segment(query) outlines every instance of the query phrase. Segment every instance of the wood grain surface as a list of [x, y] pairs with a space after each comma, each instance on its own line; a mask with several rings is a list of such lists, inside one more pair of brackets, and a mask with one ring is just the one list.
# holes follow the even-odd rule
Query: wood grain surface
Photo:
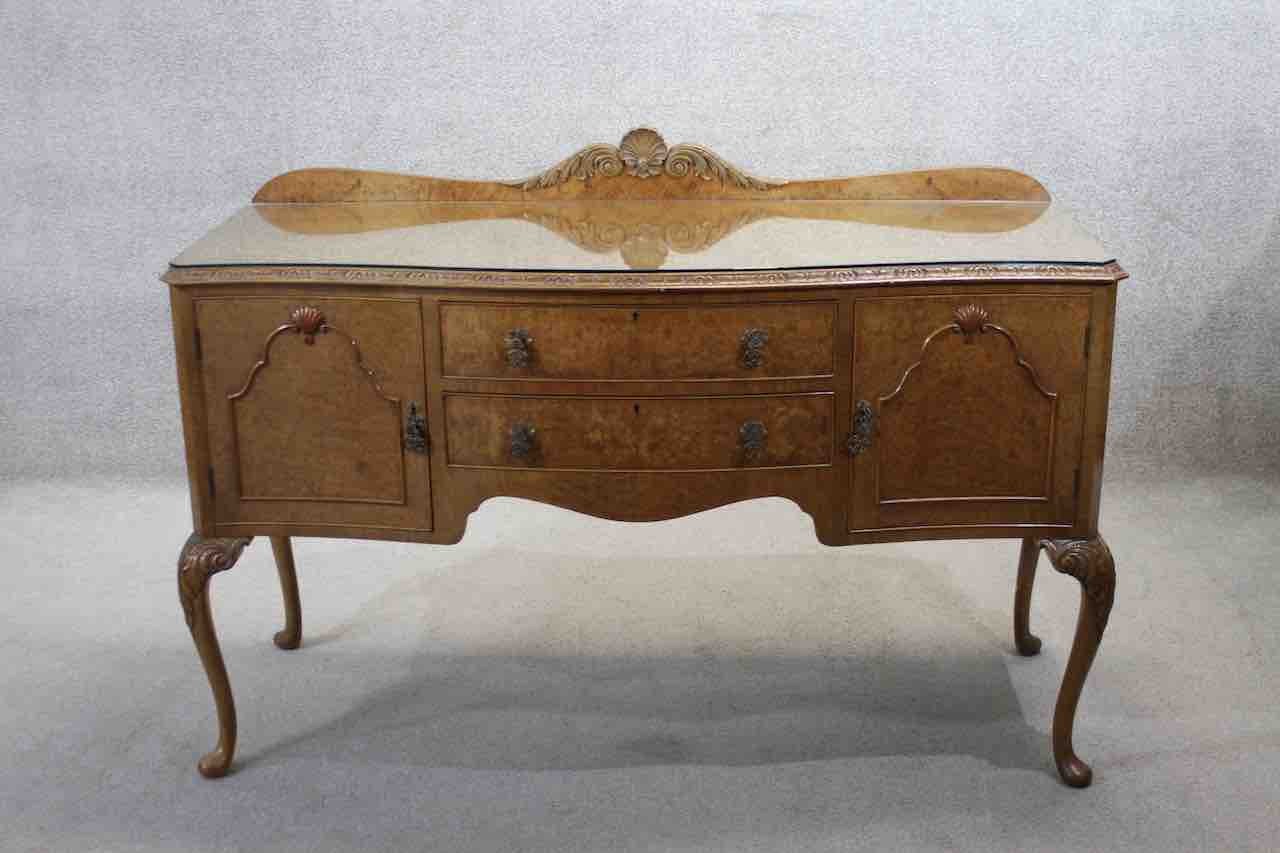
[[[598, 380], [690, 380], [830, 377], [834, 373], [835, 301], [678, 307], [618, 306], [580, 304], [444, 303], [441, 307], [443, 369], [445, 376], [475, 378]], [[528, 363], [511, 365], [502, 344], [506, 334], [515, 328], [527, 331], [532, 341]], [[758, 349], [758, 364], [744, 360], [744, 336], [753, 329], [764, 333], [766, 340]]]
[[[1050, 259], [1027, 264], [955, 264], [644, 274], [287, 266], [205, 267], [170, 271], [175, 343], [195, 532], [178, 558], [179, 598], [216, 701], [219, 743], [199, 764], [200, 773], [218, 777], [230, 768], [236, 740], [235, 708], [208, 601], [209, 577], [232, 567], [252, 535], [271, 537], [287, 616], [275, 644], [290, 650], [301, 642], [301, 606], [290, 536], [333, 536], [448, 543], [461, 540], [470, 514], [490, 498], [518, 496], [610, 519], [653, 522], [766, 495], [791, 499], [813, 519], [817, 539], [829, 545], [922, 539], [1007, 537], [1023, 540], [1014, 599], [1014, 643], [1023, 655], [1041, 648], [1028, 626], [1038, 550], [1083, 586], [1080, 617], [1054, 719], [1052, 741], [1059, 773], [1070, 786], [1088, 785], [1093, 773], [1071, 746], [1076, 707], [1110, 613], [1115, 589], [1114, 560], [1097, 531], [1119, 266], [1056, 264]], [[1021, 173], [999, 169], [940, 170], [827, 181], [774, 181], [757, 178], [698, 144], [669, 145], [654, 131], [638, 129], [619, 143], [588, 146], [542, 172], [512, 181], [465, 181], [332, 169], [291, 172], [266, 183], [255, 200], [268, 204], [391, 201], [577, 203], [613, 199], [719, 200], [728, 205], [768, 199], [1049, 201], [1043, 186]], [[277, 218], [305, 234], [325, 233], [299, 208], [283, 208]], [[646, 264], [658, 246], [633, 222], [632, 259]], [[567, 228], [588, 245], [599, 236]]]

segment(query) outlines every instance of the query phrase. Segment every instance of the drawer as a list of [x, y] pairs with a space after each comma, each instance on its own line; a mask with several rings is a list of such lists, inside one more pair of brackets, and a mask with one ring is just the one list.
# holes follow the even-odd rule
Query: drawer
[[832, 376], [834, 363], [835, 302], [772, 303], [673, 307], [498, 304], [445, 302], [440, 306], [443, 374], [447, 377], [470, 378], [600, 380], [604, 381], [681, 380], [753, 380]]
[[831, 464], [833, 441], [833, 396], [829, 393], [727, 397], [635, 398], [605, 397], [547, 397], [452, 394], [445, 397], [448, 463], [453, 466], [530, 468], [564, 470], [664, 471], [823, 466]]

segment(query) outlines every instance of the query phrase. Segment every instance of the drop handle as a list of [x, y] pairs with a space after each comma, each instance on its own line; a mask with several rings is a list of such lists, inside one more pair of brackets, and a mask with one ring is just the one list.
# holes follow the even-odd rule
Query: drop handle
[[852, 429], [847, 438], [846, 449], [851, 456], [856, 456], [871, 447], [875, 431], [876, 414], [870, 403], [864, 400], [859, 400], [855, 405]]
[[511, 427], [509, 432], [510, 452], [513, 457], [520, 459], [527, 459], [533, 455], [537, 448], [537, 429], [530, 423], [517, 423]]
[[758, 328], [748, 328], [742, 335], [740, 339], [740, 346], [739, 361], [743, 368], [750, 369], [756, 369], [764, 364], [764, 349], [769, 339], [769, 334], [766, 329]]
[[503, 339], [506, 360], [509, 366], [515, 368], [524, 368], [529, 366], [533, 359], [532, 347], [534, 340], [529, 331], [523, 328], [515, 328], [506, 332]]
[[405, 423], [404, 432], [404, 447], [408, 450], [419, 453], [426, 453], [429, 448], [429, 441], [426, 422], [416, 402], [411, 402]]
[[765, 449], [768, 431], [763, 422], [756, 420], [743, 422], [738, 431], [739, 445], [745, 457], [750, 460], [763, 453]]

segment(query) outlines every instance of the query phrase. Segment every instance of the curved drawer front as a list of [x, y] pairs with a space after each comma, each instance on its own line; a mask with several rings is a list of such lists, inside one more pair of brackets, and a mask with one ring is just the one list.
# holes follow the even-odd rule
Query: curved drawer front
[[445, 397], [448, 463], [452, 466], [574, 470], [673, 471], [825, 466], [832, 463], [833, 394], [820, 393], [731, 397], [631, 398], [605, 397], [550, 397], [450, 394]]
[[441, 303], [442, 369], [445, 377], [517, 379], [626, 380], [753, 380], [832, 376], [834, 364], [835, 302], [795, 302], [677, 307], [603, 306], [532, 304]]

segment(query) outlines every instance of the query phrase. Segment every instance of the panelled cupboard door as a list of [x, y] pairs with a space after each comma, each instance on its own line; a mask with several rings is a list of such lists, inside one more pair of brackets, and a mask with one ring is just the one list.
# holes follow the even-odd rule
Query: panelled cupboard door
[[970, 293], [942, 296], [868, 298], [857, 301], [854, 308], [853, 425], [849, 448], [853, 455], [850, 525], [854, 530], [962, 525], [1073, 524], [1084, 417], [1090, 297], [1085, 291], [1052, 293]]
[[431, 529], [430, 491], [424, 407], [425, 382], [420, 304], [417, 300], [370, 298], [268, 298], [233, 296], [197, 298], [195, 310], [211, 459], [216, 526], [296, 523], [314, 527], [353, 525], [401, 530]]

